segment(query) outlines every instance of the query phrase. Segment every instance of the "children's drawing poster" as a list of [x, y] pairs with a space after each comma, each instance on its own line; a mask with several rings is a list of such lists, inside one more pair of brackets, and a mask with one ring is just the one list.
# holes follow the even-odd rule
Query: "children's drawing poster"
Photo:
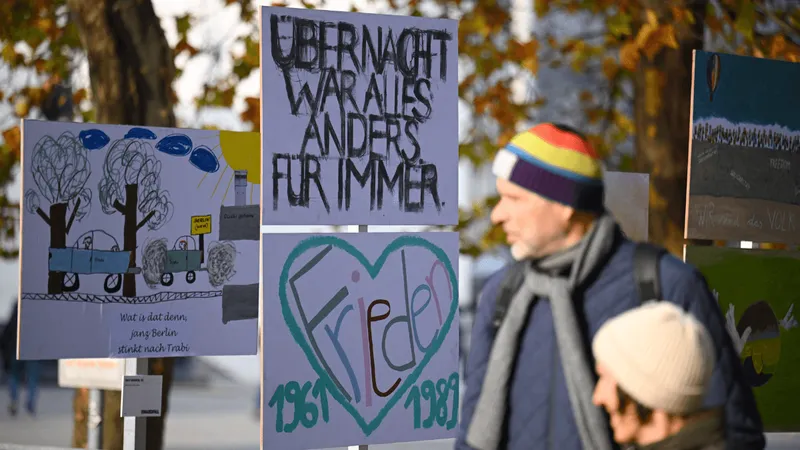
[[702, 272], [718, 301], [725, 318], [726, 328], [739, 352], [745, 378], [752, 388], [766, 429], [773, 432], [800, 432], [800, 413], [796, 406], [796, 400], [800, 395], [800, 385], [797, 381], [800, 370], [800, 330], [795, 316], [800, 305], [800, 252], [790, 251], [686, 246], [684, 259]]
[[458, 236], [456, 232], [431, 232], [408, 234], [395, 233], [311, 235], [307, 234], [264, 234], [263, 277], [263, 313], [262, 448], [293, 450], [453, 438], [457, 429], [459, 405], [458, 288], [457, 278]]
[[42, 359], [256, 354], [257, 341], [259, 259], [260, 149], [258, 134], [205, 130], [193, 130], [24, 120], [22, 126], [22, 210], [19, 356], [23, 359]]
[[800, 243], [800, 115], [796, 113], [800, 94], [800, 63], [699, 51], [694, 52], [692, 115], [692, 136], [689, 158], [689, 183], [685, 234], [686, 238], [739, 241]]
[[362, 224], [367, 225], [445, 225], [458, 223], [458, 22], [454, 20], [274, 7], [261, 7], [261, 77], [264, 225]]

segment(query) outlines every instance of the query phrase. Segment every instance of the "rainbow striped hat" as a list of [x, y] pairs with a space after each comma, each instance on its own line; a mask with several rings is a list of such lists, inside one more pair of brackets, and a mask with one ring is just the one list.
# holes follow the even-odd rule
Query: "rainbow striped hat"
[[604, 211], [604, 198], [603, 171], [601, 161], [590, 143], [575, 132], [565, 127], [548, 123], [535, 126], [517, 135], [496, 155], [493, 166], [493, 172], [496, 176], [510, 181], [545, 198], [574, 208], [581, 211], [600, 213]]

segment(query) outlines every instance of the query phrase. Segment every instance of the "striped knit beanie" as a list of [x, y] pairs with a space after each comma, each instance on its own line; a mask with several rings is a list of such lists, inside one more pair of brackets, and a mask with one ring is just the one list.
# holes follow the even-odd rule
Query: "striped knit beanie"
[[601, 213], [605, 210], [604, 202], [603, 171], [601, 161], [590, 143], [577, 133], [566, 127], [549, 123], [544, 123], [535, 126], [517, 135], [496, 155], [493, 166], [493, 173], [498, 177], [512, 182], [549, 200], [569, 206], [577, 210], [596, 213]]

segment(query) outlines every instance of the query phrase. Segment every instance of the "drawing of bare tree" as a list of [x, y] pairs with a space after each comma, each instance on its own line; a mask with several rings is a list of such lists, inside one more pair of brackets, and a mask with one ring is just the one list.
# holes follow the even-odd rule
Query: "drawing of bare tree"
[[[106, 156], [103, 168], [103, 176], [98, 185], [98, 198], [105, 214], [121, 213], [124, 217], [123, 236], [123, 250], [130, 251], [130, 269], [136, 266], [137, 232], [146, 225], [149, 230], [158, 230], [172, 218], [173, 205], [169, 197], [169, 193], [161, 188], [161, 163], [155, 155], [154, 149], [148, 141], [140, 139], [121, 139], [112, 143]], [[130, 271], [123, 275], [122, 295], [126, 297], [136, 297], [136, 281], [134, 272]]]
[[[25, 191], [24, 200], [26, 210], [41, 217], [50, 228], [50, 248], [66, 248], [66, 238], [75, 220], [81, 221], [89, 212], [91, 207], [92, 191], [85, 186], [91, 173], [86, 151], [78, 138], [71, 133], [65, 132], [56, 139], [50, 136], [43, 136], [35, 145], [30, 160], [25, 163], [37, 188]], [[48, 294], [62, 294], [65, 273], [48, 271]], [[41, 197], [49, 203], [49, 213], [45, 213], [41, 206]], [[68, 209], [72, 211], [67, 220]]]

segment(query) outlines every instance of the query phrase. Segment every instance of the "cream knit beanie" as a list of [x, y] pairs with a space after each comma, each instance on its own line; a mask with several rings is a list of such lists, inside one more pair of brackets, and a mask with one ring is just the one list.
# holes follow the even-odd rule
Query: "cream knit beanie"
[[702, 324], [674, 304], [667, 301], [647, 303], [609, 320], [596, 333], [592, 346], [596, 361], [603, 364], [623, 390], [644, 406], [665, 411], [672, 414], [690, 414], [701, 408], [707, 386], [713, 371], [715, 358], [712, 340]]

